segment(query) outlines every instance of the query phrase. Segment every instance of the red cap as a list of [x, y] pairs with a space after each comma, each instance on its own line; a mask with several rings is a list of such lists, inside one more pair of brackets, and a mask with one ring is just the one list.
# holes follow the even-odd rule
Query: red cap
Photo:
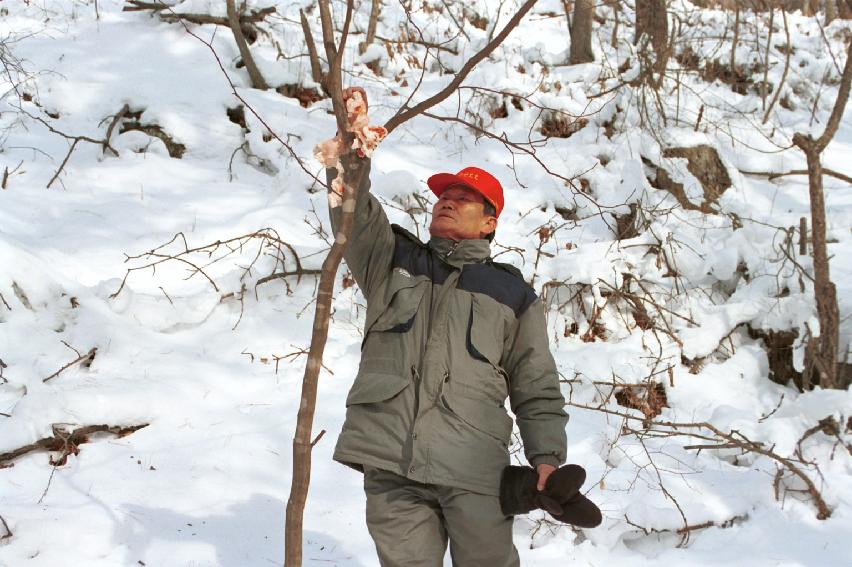
[[453, 185], [461, 185], [474, 190], [481, 194], [485, 200], [492, 204], [496, 211], [495, 217], [499, 217], [504, 205], [503, 189], [500, 183], [494, 176], [482, 169], [475, 167], [466, 167], [455, 174], [447, 173], [438, 173], [428, 178], [427, 184], [436, 196], [440, 197], [444, 190]]

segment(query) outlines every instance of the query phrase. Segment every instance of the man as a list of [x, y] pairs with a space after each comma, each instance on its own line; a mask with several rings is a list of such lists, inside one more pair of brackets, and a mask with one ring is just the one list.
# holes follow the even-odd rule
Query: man
[[[368, 526], [383, 567], [441, 566], [448, 541], [454, 566], [510, 567], [520, 564], [512, 540], [512, 517], [502, 514], [499, 500], [501, 471], [508, 465], [512, 422], [503, 405], [508, 398], [524, 443], [525, 456], [538, 473], [538, 491], [565, 458], [567, 417], [553, 359], [549, 351], [542, 304], [516, 268], [490, 260], [490, 246], [504, 203], [502, 187], [496, 178], [479, 168], [468, 167], [456, 174], [440, 173], [429, 178], [428, 185], [438, 198], [433, 208], [427, 244], [396, 225], [390, 225], [378, 201], [369, 193], [369, 171], [357, 194], [354, 226], [345, 259], [368, 303], [360, 369], [346, 400], [347, 415], [333, 458], [364, 472]], [[330, 199], [330, 216], [336, 232], [343, 211], [338, 199]], [[329, 189], [337, 171], [328, 169]], [[348, 88], [345, 97], [356, 91]]]

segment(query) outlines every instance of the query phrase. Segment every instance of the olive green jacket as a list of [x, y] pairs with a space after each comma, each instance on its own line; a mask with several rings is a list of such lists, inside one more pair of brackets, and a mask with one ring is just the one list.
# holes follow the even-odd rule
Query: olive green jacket
[[[415, 481], [457, 487], [487, 494], [498, 494], [501, 471], [508, 464], [512, 422], [503, 404], [508, 397], [530, 463], [559, 465], [565, 460], [567, 418], [554, 361], [548, 347], [543, 305], [515, 268], [491, 261], [488, 240], [465, 240], [458, 242], [435, 237], [425, 244], [403, 229], [389, 223], [378, 201], [369, 192], [369, 170], [356, 201], [355, 222], [345, 259], [368, 304], [360, 367], [346, 402], [346, 418], [334, 452], [334, 459], [360, 470], [365, 464], [400, 474]], [[333, 227], [340, 225], [340, 206], [329, 209]]]

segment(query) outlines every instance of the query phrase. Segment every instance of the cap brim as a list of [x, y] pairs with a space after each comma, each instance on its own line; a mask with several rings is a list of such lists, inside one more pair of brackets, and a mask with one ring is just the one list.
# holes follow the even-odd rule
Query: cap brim
[[433, 193], [438, 197], [449, 187], [455, 185], [461, 185], [477, 192], [496, 209], [498, 208], [496, 203], [483, 194], [479, 189], [467, 182], [462, 178], [457, 175], [450, 173], [440, 173], [430, 176], [427, 180], [427, 184]]

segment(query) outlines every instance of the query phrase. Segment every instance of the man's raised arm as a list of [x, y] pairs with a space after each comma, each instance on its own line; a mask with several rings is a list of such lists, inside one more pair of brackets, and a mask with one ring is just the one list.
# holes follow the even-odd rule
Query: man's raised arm
[[[370, 194], [370, 157], [364, 156], [357, 161], [363, 162], [364, 170], [358, 190], [355, 204], [354, 221], [350, 238], [344, 257], [364, 296], [369, 299], [372, 293], [388, 274], [390, 270], [394, 249], [394, 237], [388, 220], [378, 200]], [[342, 189], [336, 167], [329, 167], [326, 171], [329, 206], [329, 212], [333, 233], [337, 233], [343, 213]], [[344, 99], [350, 107], [349, 100], [358, 96], [363, 99], [363, 111], [355, 105], [356, 111], [350, 114], [350, 123], [353, 128], [359, 128], [366, 135], [361, 137], [362, 142], [366, 136], [368, 143], [371, 134], [366, 117], [367, 101], [363, 88], [349, 88], [344, 91]], [[322, 144], [332, 153], [342, 154], [346, 151], [339, 142], [339, 137]], [[356, 148], [348, 151], [356, 151], [360, 154], [371, 152], [371, 148]]]

